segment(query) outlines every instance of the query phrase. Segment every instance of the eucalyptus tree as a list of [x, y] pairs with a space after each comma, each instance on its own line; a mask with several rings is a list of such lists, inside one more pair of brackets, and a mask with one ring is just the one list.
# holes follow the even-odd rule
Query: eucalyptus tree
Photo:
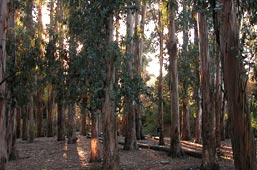
[[[247, 169], [252, 170], [256, 169], [256, 148], [252, 131], [246, 89], [247, 81], [247, 77], [245, 76], [244, 55], [242, 55], [241, 51], [244, 48], [240, 45], [245, 45], [244, 43], [240, 44], [239, 38], [240, 32], [239, 14], [240, 10], [239, 5], [244, 5], [248, 6], [249, 12], [251, 14], [256, 14], [256, 2], [252, 1], [240, 2], [243, 4], [237, 4], [241, 1], [226, 0], [222, 0], [221, 33], [221, 38], [220, 40], [223, 58], [224, 66], [224, 77], [225, 89], [227, 93], [228, 105], [228, 111], [231, 118], [231, 137], [235, 168], [238, 170]], [[250, 20], [249, 18], [250, 23], [256, 23], [255, 15], [251, 15]], [[242, 41], [246, 40], [246, 36], [245, 39]]]
[[190, 66], [190, 62], [192, 61], [190, 57], [190, 47], [189, 36], [190, 16], [189, 3], [191, 3], [187, 0], [184, 0], [182, 3], [181, 22], [182, 34], [183, 40], [181, 55], [179, 62], [180, 67], [179, 68], [180, 74], [179, 78], [181, 90], [180, 91], [182, 103], [181, 128], [181, 139], [186, 140], [190, 140], [191, 138], [190, 125], [190, 112], [189, 99], [190, 101], [189, 91], [191, 80], [191, 75], [192, 75]]
[[220, 169], [219, 165], [216, 159], [216, 146], [215, 142], [214, 123], [214, 114], [212, 109], [214, 104], [212, 100], [213, 95], [212, 94], [210, 86], [210, 60], [208, 44], [208, 39], [207, 16], [207, 2], [203, 2], [198, 4], [201, 10], [198, 11], [197, 16], [199, 43], [200, 67], [200, 84], [202, 96], [202, 107], [203, 111], [202, 120], [202, 124], [203, 146], [203, 156], [201, 168], [204, 169], [209, 169], [216, 170]]
[[177, 2], [174, 0], [169, 0], [167, 5], [168, 9], [168, 31], [169, 31], [168, 35], [167, 46], [169, 58], [170, 65], [169, 66], [169, 73], [171, 85], [170, 84], [171, 108], [171, 119], [170, 140], [170, 152], [171, 156], [175, 157], [179, 157], [183, 155], [180, 140], [180, 134], [179, 113], [179, 104], [178, 83], [178, 79], [177, 58], [177, 45], [176, 38], [175, 21], [175, 17], [176, 17], [175, 13], [177, 6]]
[[159, 5], [158, 14], [158, 26], [157, 31], [159, 38], [159, 48], [160, 52], [159, 57], [159, 64], [160, 68], [159, 69], [158, 88], [158, 99], [159, 97], [158, 106], [158, 121], [159, 141], [159, 145], [163, 145], [165, 144], [164, 140], [163, 129], [164, 131], [163, 114], [163, 100], [164, 102], [163, 93], [163, 72], [164, 54], [164, 28], [165, 24], [164, 20], [165, 16], [165, 3], [164, 1], [160, 1], [158, 7]]
[[[127, 32], [126, 53], [126, 61], [125, 59], [126, 65], [125, 76], [123, 86], [125, 86], [124, 107], [124, 112], [126, 120], [125, 123], [126, 127], [125, 134], [125, 140], [124, 149], [127, 150], [133, 150], [138, 148], [136, 139], [135, 108], [135, 82], [135, 73], [134, 69], [135, 63], [135, 54], [134, 49], [133, 47], [135, 42], [134, 37], [135, 31], [134, 29], [136, 26], [135, 20], [138, 20], [137, 16], [135, 16], [136, 11], [132, 11], [135, 9], [128, 9], [127, 16]], [[134, 5], [129, 3], [128, 5]]]
[[[8, 22], [8, 14], [9, 16], [7, 9], [8, 0], [1, 0], [0, 2], [1, 6], [0, 11], [1, 17], [2, 15], [0, 22], [0, 30], [1, 28], [0, 35], [0, 42], [1, 46], [0, 51], [0, 57], [1, 63], [0, 68], [1, 66], [0, 77], [1, 84], [0, 86], [0, 90], [1, 96], [5, 96], [6, 92], [6, 84], [5, 80], [6, 64], [7, 55], [6, 57], [6, 38]], [[6, 164], [8, 160], [7, 155], [7, 144], [5, 139], [6, 131], [6, 114], [5, 116], [6, 108], [6, 101], [5, 97], [1, 97], [0, 104], [1, 108], [0, 113], [0, 169], [6, 170]]]

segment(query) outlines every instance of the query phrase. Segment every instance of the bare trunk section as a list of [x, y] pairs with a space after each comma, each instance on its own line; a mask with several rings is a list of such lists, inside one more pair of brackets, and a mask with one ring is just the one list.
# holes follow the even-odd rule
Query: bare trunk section
[[57, 141], [64, 141], [65, 139], [65, 130], [64, 121], [65, 119], [64, 114], [65, 116], [64, 111], [64, 105], [62, 100], [58, 102], [57, 105], [57, 111], [58, 111], [57, 115], [58, 113], [57, 118]]
[[[124, 150], [131, 150], [138, 149], [137, 145], [136, 136], [135, 112], [135, 101], [134, 99], [135, 97], [132, 92], [128, 90], [124, 100], [124, 112], [126, 120], [125, 142], [124, 146]], [[127, 63], [128, 71], [128, 77], [131, 83], [133, 81], [135, 77], [134, 76], [135, 55], [133, 47], [134, 43], [133, 41], [135, 22], [135, 17], [131, 10], [129, 10], [127, 16], [127, 40], [128, 40], [126, 48]], [[127, 87], [127, 89], [132, 88], [132, 83], [131, 85], [129, 84], [131, 87]]]
[[211, 100], [212, 94], [211, 96], [210, 81], [210, 73], [209, 69], [210, 65], [210, 61], [208, 45], [208, 36], [207, 21], [206, 14], [203, 12], [197, 14], [198, 24], [199, 47], [200, 55], [200, 62], [201, 66], [200, 69], [200, 80], [202, 96], [202, 105], [203, 113], [202, 117], [203, 147], [203, 156], [201, 168], [203, 170], [216, 170], [220, 169], [216, 159], [216, 147], [215, 143], [214, 122], [214, 113], [212, 113], [212, 109], [213, 105]]
[[[142, 81], [142, 75], [141, 77], [142, 71], [142, 64], [143, 44], [144, 29], [145, 21], [146, 9], [146, 5], [143, 1], [141, 5], [141, 0], [137, 0], [136, 3], [137, 8], [142, 10], [140, 11], [139, 9], [136, 13], [135, 30], [135, 38], [139, 41], [137, 42], [136, 40], [135, 47], [136, 49], [135, 54], [136, 58], [135, 59], [135, 68], [136, 72], [135, 74], [138, 81]], [[135, 107], [135, 111], [136, 131], [136, 137], [138, 140], [142, 140], [145, 139], [143, 132], [142, 118], [143, 110], [143, 109], [140, 103], [136, 103]], [[141, 11], [141, 21], [139, 21], [139, 17]], [[140, 98], [140, 94], [137, 94], [138, 99], [141, 100]]]
[[98, 123], [98, 114], [100, 114], [94, 111], [91, 114], [91, 118], [92, 116], [91, 132], [92, 133], [91, 138], [91, 147], [90, 162], [100, 162], [101, 160], [99, 148], [98, 131], [97, 125]]
[[240, 56], [239, 39], [239, 20], [237, 16], [238, 14], [238, 4], [233, 0], [222, 0], [222, 22], [221, 43], [222, 53], [224, 57], [224, 75], [225, 89], [227, 93], [228, 105], [228, 109], [229, 115], [231, 119], [232, 139], [232, 146], [234, 158], [234, 162], [236, 170], [257, 170], [256, 159], [256, 148], [253, 134], [251, 124], [247, 95], [246, 90], [247, 80], [244, 71], [244, 64], [242, 60], [237, 56]]
[[[39, 88], [36, 93], [36, 99], [35, 103], [37, 107], [36, 111], [37, 111], [36, 115], [37, 121], [37, 137], [42, 137], [43, 135], [43, 106], [42, 95], [43, 91], [39, 85]], [[42, 1], [37, 1], [38, 20], [37, 27], [39, 43], [39, 53], [37, 58], [39, 61], [42, 60], [44, 54], [43, 53], [43, 45], [41, 41], [43, 41], [43, 36], [42, 38], [43, 33], [43, 29], [42, 14]], [[40, 76], [37, 72], [36, 75], [36, 81], [40, 80], [41, 78], [41, 74]], [[36, 83], [39, 84], [37, 81]]]
[[191, 139], [190, 124], [190, 116], [189, 103], [188, 98], [184, 98], [184, 100], [182, 102], [182, 118], [181, 139], [184, 140], [189, 140]]
[[[159, 48], [160, 52], [159, 57], [159, 62], [160, 70], [159, 68], [158, 89], [158, 100], [159, 98], [158, 105], [158, 125], [159, 141], [159, 145], [163, 145], [165, 144], [164, 140], [163, 129], [164, 131], [163, 118], [163, 81], [163, 50], [164, 38], [163, 31], [164, 27], [162, 23], [163, 17], [162, 18], [162, 13], [161, 9], [158, 10], [159, 15], [158, 20], [158, 24], [159, 44]], [[160, 8], [161, 8], [161, 4], [159, 4], [159, 8]]]
[[87, 115], [86, 108], [82, 106], [81, 111], [81, 135], [86, 136], [87, 134], [87, 123], [86, 125], [87, 119]]
[[6, 101], [5, 97], [6, 93], [6, 82], [2, 80], [6, 79], [5, 78], [6, 68], [6, 57], [7, 59], [6, 52], [6, 35], [8, 26], [8, 22], [7, 5], [8, 1], [6, 0], [1, 0], [0, 3], [0, 16], [1, 14], [0, 21], [0, 80], [3, 84], [0, 84], [0, 170], [5, 170], [7, 161], [7, 144], [5, 139], [6, 131], [6, 118], [5, 116], [6, 112]]
[[28, 104], [29, 120], [29, 140], [28, 140], [31, 144], [34, 140], [34, 115], [33, 102], [34, 104], [33, 100], [33, 96], [31, 96], [30, 103]]
[[179, 113], [179, 104], [178, 83], [178, 79], [177, 58], [177, 45], [175, 33], [176, 33], [175, 28], [175, 9], [173, 5], [173, 4], [177, 2], [173, 0], [169, 0], [168, 3], [168, 13], [169, 17], [168, 30], [169, 31], [168, 36], [167, 45], [170, 63], [169, 70], [171, 85], [170, 89], [171, 103], [171, 116], [170, 143], [170, 152], [171, 156], [175, 157], [179, 157], [183, 155], [181, 147], [180, 138], [180, 134]]
[[72, 144], [76, 143], [77, 139], [76, 136], [76, 118], [75, 103], [71, 103], [73, 104], [69, 104], [68, 113], [68, 125], [67, 129], [68, 127], [67, 132], [68, 144]]
[[39, 91], [37, 93], [36, 103], [37, 107], [37, 137], [43, 137], [43, 103], [41, 93], [43, 92]]
[[[106, 76], [107, 83], [105, 86], [105, 97], [103, 109], [104, 113], [104, 130], [103, 151], [104, 151], [103, 156], [103, 170], [120, 170], [120, 160], [118, 151], [117, 132], [117, 117], [115, 111], [115, 101], [114, 103], [115, 97], [114, 91], [115, 75], [115, 58], [116, 57], [108, 55], [106, 57], [106, 67], [107, 65]], [[107, 42], [109, 46], [111, 46], [113, 42], [113, 15], [111, 10], [110, 13], [105, 20], [105, 25]]]
[[52, 137], [54, 136], [53, 129], [53, 118], [54, 104], [55, 94], [54, 89], [51, 85], [50, 89], [48, 89], [48, 110], [47, 114], [48, 112], [47, 117], [47, 137]]
[[22, 140], [27, 140], [28, 138], [28, 113], [26, 108], [28, 107], [24, 106], [22, 108]]
[[16, 114], [17, 112], [16, 117], [16, 135], [17, 139], [21, 137], [21, 108], [19, 107], [15, 110], [17, 110]]

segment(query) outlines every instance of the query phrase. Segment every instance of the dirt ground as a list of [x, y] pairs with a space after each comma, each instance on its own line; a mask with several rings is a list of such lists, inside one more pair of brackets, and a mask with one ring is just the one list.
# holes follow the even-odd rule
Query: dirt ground
[[[66, 141], [61, 142], [57, 142], [56, 137], [48, 138], [44, 137], [35, 139], [34, 143], [28, 143], [25, 141], [17, 140], [17, 147], [19, 155], [19, 159], [14, 161], [9, 161], [7, 168], [9, 170], [67, 170], [96, 170], [101, 169], [101, 163], [89, 163], [90, 151], [90, 139], [83, 136], [78, 135], [78, 139], [77, 144], [70, 144], [68, 145]], [[149, 149], [141, 149], [134, 151], [126, 151], [122, 150], [122, 145], [119, 145], [120, 162], [122, 170], [197, 170], [201, 163], [201, 159], [188, 156], [181, 158], [174, 159], [168, 156], [166, 152], [161, 151], [157, 151]], [[222, 170], [234, 170], [233, 162], [232, 160], [219, 158], [219, 163]], [[148, 142], [152, 144], [153, 140], [148, 138], [148, 139], [143, 141], [144, 143]]]

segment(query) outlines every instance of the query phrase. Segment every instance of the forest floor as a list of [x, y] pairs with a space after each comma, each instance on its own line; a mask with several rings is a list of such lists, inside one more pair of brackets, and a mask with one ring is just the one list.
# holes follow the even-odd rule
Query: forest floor
[[[55, 137], [48, 138], [44, 137], [35, 139], [33, 143], [28, 143], [25, 141], [17, 140], [17, 148], [19, 156], [17, 160], [8, 162], [7, 170], [101, 170], [101, 163], [89, 163], [90, 155], [90, 139], [83, 136], [78, 135], [78, 140], [76, 144], [67, 144], [67, 141], [58, 142]], [[140, 148], [139, 150], [133, 151], [125, 151], [122, 149], [122, 145], [119, 145], [120, 162], [122, 170], [198, 170], [201, 163], [201, 158], [197, 158], [189, 156], [185, 156], [181, 158], [172, 158], [168, 156], [166, 152], [149, 149]], [[221, 155], [224, 155], [218, 158], [222, 170], [235, 170], [231, 154], [231, 148], [229, 140], [222, 143]], [[195, 144], [190, 142], [182, 141], [183, 148], [187, 147], [198, 152], [202, 145]], [[158, 141], [149, 137], [145, 140], [139, 141], [139, 143], [153, 145], [158, 145]], [[100, 150], [102, 150], [102, 144], [100, 144]]]

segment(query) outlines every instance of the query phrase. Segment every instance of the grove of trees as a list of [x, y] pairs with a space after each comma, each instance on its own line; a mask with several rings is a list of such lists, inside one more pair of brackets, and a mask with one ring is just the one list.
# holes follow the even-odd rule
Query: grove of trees
[[[124, 137], [124, 150], [135, 150], [139, 148], [137, 141], [144, 139], [146, 135], [158, 136], [159, 145], [169, 145], [169, 155], [173, 157], [181, 157], [185, 154], [181, 146], [181, 139], [203, 144], [201, 170], [220, 170], [217, 154], [223, 139], [231, 138], [235, 170], [257, 170], [255, 138], [257, 134], [257, 69], [256, 65], [257, 43], [257, 1], [253, 0], [109, 0], [25, 0], [21, 1], [9, 0], [0, 0], [0, 162], [0, 170], [5, 170], [9, 160], [19, 159], [15, 141], [20, 138], [32, 143], [36, 137], [57, 137], [58, 142], [67, 140], [68, 144], [76, 144], [78, 131], [84, 136], [89, 135], [91, 142], [91, 162], [102, 161], [103, 170], [121, 170], [118, 144], [119, 136]], [[151, 76], [147, 69], [158, 69], [159, 75], [149, 86]], [[149, 66], [153, 57], [159, 61], [158, 65]], [[102, 155], [99, 146], [100, 140], [103, 141]]]

